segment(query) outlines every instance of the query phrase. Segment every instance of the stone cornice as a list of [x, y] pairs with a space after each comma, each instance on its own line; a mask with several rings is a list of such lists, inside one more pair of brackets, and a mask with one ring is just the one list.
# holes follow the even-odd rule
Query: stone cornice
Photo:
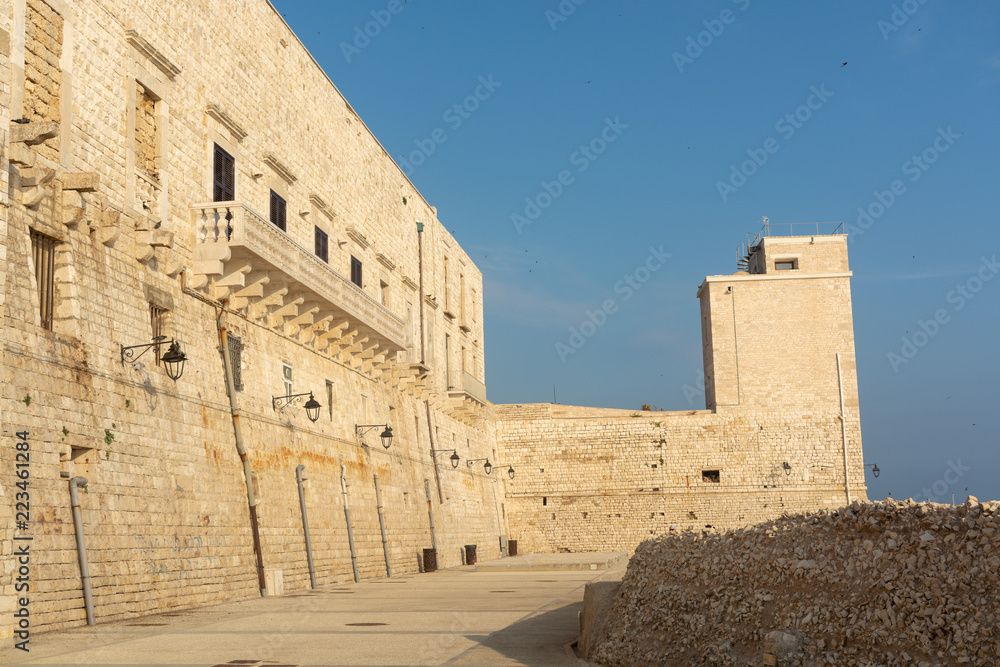
[[264, 163], [277, 173], [278, 175], [290, 185], [297, 181], [297, 177], [279, 160], [272, 154], [266, 154], [264, 157]]
[[161, 52], [153, 46], [133, 29], [127, 29], [125, 32], [126, 41], [131, 45], [142, 55], [149, 60], [169, 78], [172, 80], [182, 71]]
[[216, 120], [229, 130], [234, 135], [238, 141], [241, 141], [249, 134], [225, 112], [222, 108], [215, 104], [208, 104], [206, 107], [206, 114]]
[[329, 219], [332, 220], [337, 214], [331, 210], [327, 202], [317, 194], [310, 194], [309, 201]]
[[364, 249], [368, 248], [370, 244], [366, 237], [355, 228], [350, 226], [345, 229], [347, 235]]
[[384, 266], [391, 271], [395, 269], [396, 265], [390, 258], [382, 253], [377, 253], [376, 257], [379, 262]]
[[702, 289], [707, 285], [711, 283], [730, 282], [743, 282], [785, 280], [849, 278], [853, 277], [853, 272], [833, 273], [802, 273], [791, 271], [786, 275], [754, 274], [741, 273], [742, 272], [731, 275], [725, 275], [707, 276], [702, 284], [699, 286], [697, 294], [700, 296]]

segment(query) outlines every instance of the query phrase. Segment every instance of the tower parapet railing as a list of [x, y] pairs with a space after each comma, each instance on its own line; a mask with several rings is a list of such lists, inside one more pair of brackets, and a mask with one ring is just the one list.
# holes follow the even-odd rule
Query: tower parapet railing
[[758, 249], [764, 238], [781, 236], [785, 237], [796, 236], [815, 236], [836, 235], [844, 233], [844, 222], [810, 222], [772, 223], [764, 217], [761, 230], [755, 234], [747, 233], [745, 242], [737, 248], [737, 266], [739, 271], [749, 271], [752, 256]]

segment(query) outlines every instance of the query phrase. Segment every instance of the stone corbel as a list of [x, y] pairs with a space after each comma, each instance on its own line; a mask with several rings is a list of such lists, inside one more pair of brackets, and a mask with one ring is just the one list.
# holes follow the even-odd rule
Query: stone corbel
[[11, 125], [9, 142], [12, 144], [25, 144], [29, 146], [39, 145], [50, 139], [57, 137], [59, 133], [59, 124], [55, 122], [48, 122], [12, 123]]
[[280, 284], [275, 287], [269, 285], [270, 289], [265, 291], [264, 295], [258, 300], [249, 305], [247, 315], [250, 320], [260, 320], [268, 314], [270, 308], [282, 307], [285, 298], [289, 291], [288, 287], [283, 284]]
[[20, 185], [22, 197], [22, 204], [27, 208], [33, 208], [39, 205], [44, 199], [47, 193], [47, 187], [54, 179], [56, 175], [55, 169], [39, 167], [31, 167], [20, 170]]
[[166, 251], [166, 257], [163, 266], [163, 270], [166, 275], [170, 277], [175, 277], [185, 270], [186, 264], [184, 256], [171, 248]]

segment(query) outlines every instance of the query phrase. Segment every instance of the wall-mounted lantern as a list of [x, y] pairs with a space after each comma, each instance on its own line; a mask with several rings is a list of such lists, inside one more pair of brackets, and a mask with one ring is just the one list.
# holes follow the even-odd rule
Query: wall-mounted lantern
[[154, 348], [158, 349], [162, 346], [169, 345], [168, 351], [159, 358], [163, 362], [167, 375], [176, 382], [183, 373], [185, 363], [187, 359], [185, 354], [181, 350], [179, 344], [176, 340], [167, 340], [165, 336], [156, 336], [151, 343], [131, 346], [121, 346], [121, 359], [123, 364], [136, 364], [139, 358], [147, 351]]
[[387, 424], [381, 425], [356, 425], [355, 429], [356, 435], [364, 445], [364, 434], [372, 430], [381, 428], [384, 429], [380, 435], [381, 443], [385, 450], [389, 449], [392, 443], [393, 435], [392, 428]]
[[321, 407], [321, 405], [314, 397], [312, 392], [300, 394], [272, 397], [272, 406], [274, 410], [283, 413], [288, 406], [294, 404], [299, 404], [304, 396], [308, 396], [309, 398], [304, 405], [308, 418], [314, 423], [318, 420]]
[[452, 454], [449, 458], [451, 462], [453, 468], [457, 469], [460, 462], [460, 458], [456, 450], [440, 450], [432, 449], [431, 452], [432, 456], [435, 456], [440, 453], [444, 453], [451, 452]]
[[864, 467], [867, 468], [872, 468], [873, 477], [878, 478], [880, 474], [880, 470], [876, 464], [865, 464]]
[[483, 459], [471, 459], [467, 461], [468, 467], [472, 468], [476, 463], [484, 461], [484, 469], [487, 475], [491, 474], [493, 467], [488, 458]]
[[790, 475], [792, 468], [789, 463], [786, 461], [784, 462], [783, 462], [782, 466], [786, 475], [787, 476], [791, 476]]

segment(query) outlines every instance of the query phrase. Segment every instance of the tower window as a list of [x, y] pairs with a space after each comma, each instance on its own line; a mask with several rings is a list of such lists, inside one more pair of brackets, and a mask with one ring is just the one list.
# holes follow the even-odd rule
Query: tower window
[[790, 259], [786, 260], [775, 260], [775, 270], [794, 270], [798, 269], [798, 261], [795, 259]]

